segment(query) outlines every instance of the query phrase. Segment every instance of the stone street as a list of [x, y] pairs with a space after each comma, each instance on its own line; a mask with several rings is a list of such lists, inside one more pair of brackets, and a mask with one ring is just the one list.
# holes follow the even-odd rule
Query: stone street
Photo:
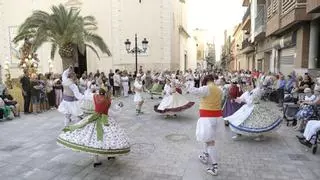
[[[195, 141], [195, 129], [198, 116], [198, 104], [189, 110], [180, 114], [176, 119], [166, 119], [153, 111], [153, 106], [158, 103], [158, 99], [152, 100], [148, 99], [144, 108], [145, 115], [135, 116], [135, 108], [132, 95], [128, 98], [121, 98], [125, 106], [117, 118], [121, 127], [125, 128], [130, 138], [132, 145], [130, 154], [110, 161], [103, 159], [103, 166], [93, 169], [91, 155], [72, 151], [61, 147], [56, 144], [56, 138], [63, 127], [63, 115], [54, 110], [38, 115], [29, 115], [10, 121], [0, 122], [0, 180], [16, 180], [20, 179], [41, 180], [78, 180], [82, 179], [89, 180], [163, 180], [243, 180], [269, 180], [273, 179], [280, 180], [320, 180], [320, 151], [314, 155], [299, 143], [294, 135], [298, 134], [290, 127], [286, 127], [285, 122], [278, 131], [266, 137], [265, 141], [259, 142], [249, 139], [237, 141], [232, 140], [233, 133], [223, 125], [223, 121], [219, 122], [219, 128], [217, 144], [219, 159], [219, 175], [215, 177], [206, 174], [205, 167], [197, 159], [198, 153], [202, 151], [202, 144]], [[191, 100], [197, 99], [191, 96], [186, 97]], [[274, 106], [269, 108], [278, 108]]]

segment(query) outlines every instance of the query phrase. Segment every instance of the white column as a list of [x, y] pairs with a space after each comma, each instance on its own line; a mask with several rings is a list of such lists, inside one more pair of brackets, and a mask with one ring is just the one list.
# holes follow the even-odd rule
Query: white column
[[309, 54], [308, 67], [309, 69], [313, 69], [316, 68], [316, 64], [317, 62], [315, 61], [318, 56], [319, 38], [319, 24], [314, 21], [312, 21], [310, 25], [310, 32], [309, 49]]

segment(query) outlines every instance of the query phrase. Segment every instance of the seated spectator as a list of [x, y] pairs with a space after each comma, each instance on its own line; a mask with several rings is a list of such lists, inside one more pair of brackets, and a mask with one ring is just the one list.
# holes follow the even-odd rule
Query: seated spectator
[[279, 105], [278, 106], [282, 107], [283, 105], [284, 93], [286, 85], [286, 81], [283, 75], [282, 75], [278, 78], [280, 78], [277, 83], [277, 96], [279, 101]]
[[20, 115], [20, 110], [19, 105], [13, 98], [9, 93], [8, 89], [6, 88], [5, 88], [2, 95], [1, 96], [1, 97], [4, 102], [6, 106], [10, 107], [10, 108], [12, 111], [15, 117], [19, 117]]
[[311, 89], [314, 84], [314, 83], [311, 78], [308, 74], [305, 74], [302, 81], [301, 80], [300, 78], [299, 89], [299, 93], [303, 93], [303, 92], [305, 88], [309, 88]]
[[10, 107], [6, 105], [2, 98], [0, 98], [0, 119], [5, 119], [12, 120], [14, 117], [14, 115]]
[[310, 88], [306, 88], [305, 87], [304, 92], [306, 95], [304, 98], [304, 100], [300, 101], [300, 109], [298, 112], [297, 111], [296, 118], [298, 122], [297, 126], [294, 128], [299, 131], [300, 131], [303, 129], [306, 122], [313, 114], [314, 112], [313, 105], [317, 104], [320, 99], [320, 88], [315, 89], [314, 93], [313, 95]]
[[288, 80], [285, 87], [285, 91], [289, 92], [290, 94], [294, 88], [295, 82], [295, 76], [290, 74], [289, 76], [288, 74]]
[[320, 129], [320, 121], [316, 120], [312, 120], [307, 123], [305, 130], [303, 134], [303, 136], [297, 136], [301, 144], [308, 146], [309, 148], [316, 143], [317, 143], [316, 135]]

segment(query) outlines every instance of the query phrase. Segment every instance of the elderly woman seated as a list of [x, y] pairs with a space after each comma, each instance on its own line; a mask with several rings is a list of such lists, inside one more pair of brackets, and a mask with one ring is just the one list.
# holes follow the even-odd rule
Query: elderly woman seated
[[13, 113], [15, 117], [16, 117], [20, 116], [20, 112], [19, 105], [13, 98], [9, 93], [8, 89], [6, 88], [5, 88], [0, 96], [4, 102], [5, 106], [9, 107]]
[[306, 123], [309, 118], [314, 114], [314, 110], [313, 106], [319, 103], [320, 101], [320, 87], [317, 86], [314, 90], [314, 94], [313, 95], [310, 88], [305, 88], [304, 91], [305, 95], [304, 100], [300, 101], [300, 110], [297, 112], [296, 117], [296, 118], [298, 122], [297, 126], [295, 126], [295, 129], [299, 131], [303, 130]]

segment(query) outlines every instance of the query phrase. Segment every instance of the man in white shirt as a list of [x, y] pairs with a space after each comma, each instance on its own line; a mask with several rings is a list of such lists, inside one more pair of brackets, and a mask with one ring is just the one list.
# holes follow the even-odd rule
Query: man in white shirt
[[119, 97], [121, 93], [120, 90], [121, 79], [120, 76], [119, 71], [121, 70], [117, 69], [116, 70], [114, 76], [113, 75], [114, 85], [115, 97]]
[[[188, 82], [186, 82], [187, 85], [192, 84], [193, 85], [194, 84], [193, 80], [194, 82], [194, 77], [192, 73], [192, 71], [190, 68], [186, 73], [184, 77], [186, 78], [184, 79]], [[189, 93], [187, 90], [187, 95]]]

